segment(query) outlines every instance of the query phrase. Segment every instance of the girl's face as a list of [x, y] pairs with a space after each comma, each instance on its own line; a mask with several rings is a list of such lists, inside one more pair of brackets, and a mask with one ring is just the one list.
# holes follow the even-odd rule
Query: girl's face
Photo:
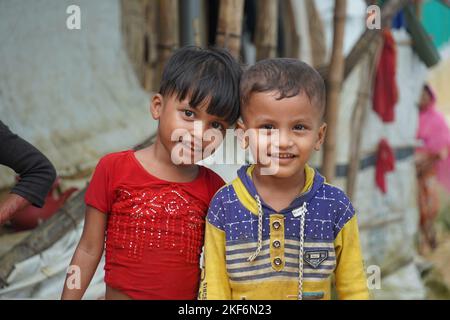
[[196, 108], [189, 107], [189, 96], [183, 101], [178, 101], [175, 95], [164, 97], [157, 93], [152, 99], [151, 112], [154, 119], [159, 120], [158, 135], [162, 144], [170, 155], [173, 162], [177, 164], [193, 164], [209, 156], [218, 148], [222, 141], [229, 124], [222, 118], [207, 113], [208, 101]]
[[[238, 124], [245, 131], [248, 138], [252, 154], [258, 165], [270, 169], [266, 171], [279, 178], [289, 178], [303, 170], [313, 151], [319, 149], [324, 140], [326, 125], [322, 122], [320, 112], [317, 107], [312, 105], [308, 97], [302, 94], [289, 98], [277, 100], [277, 94], [272, 92], [253, 93], [248, 103], [243, 109], [243, 123]], [[249, 130], [253, 133], [248, 135]]]
[[429, 104], [431, 102], [431, 98], [429, 92], [424, 88], [422, 91], [422, 93], [419, 105], [419, 109], [422, 110], [426, 108]]

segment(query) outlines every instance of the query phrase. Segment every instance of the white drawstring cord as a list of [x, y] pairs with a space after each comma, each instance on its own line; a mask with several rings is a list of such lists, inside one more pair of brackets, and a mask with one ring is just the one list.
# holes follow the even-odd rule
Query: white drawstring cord
[[[305, 218], [307, 211], [306, 203], [305, 201], [301, 207], [293, 211], [294, 216], [300, 215], [300, 234], [299, 257], [299, 267], [298, 290], [298, 300], [303, 300], [303, 272], [304, 266], [303, 262], [304, 250], [304, 238]], [[255, 196], [258, 207], [258, 238], [257, 247], [255, 251], [247, 260], [250, 262], [254, 261], [259, 254], [262, 248], [262, 222], [263, 214], [262, 207], [260, 199], [258, 195]]]
[[298, 300], [302, 300], [303, 298], [303, 270], [304, 264], [303, 266], [304, 246], [304, 233], [305, 217], [307, 212], [306, 203], [305, 201], [299, 211], [300, 217], [300, 236], [299, 257], [299, 271], [298, 296]]
[[246, 260], [251, 262], [254, 261], [259, 254], [262, 248], [262, 222], [263, 214], [262, 207], [260, 199], [258, 195], [256, 195], [255, 198], [257, 202], [258, 208], [258, 241], [256, 251]]

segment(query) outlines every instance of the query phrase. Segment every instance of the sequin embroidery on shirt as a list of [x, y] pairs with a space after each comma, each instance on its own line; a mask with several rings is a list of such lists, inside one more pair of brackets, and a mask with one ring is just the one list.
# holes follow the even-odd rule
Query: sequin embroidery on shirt
[[193, 263], [198, 263], [203, 243], [204, 231], [204, 221], [207, 208], [206, 204], [192, 197], [178, 185], [168, 185], [164, 187], [158, 186], [146, 188], [118, 188], [108, 224], [106, 246], [107, 258], [114, 259], [115, 249], [126, 249], [128, 258], [137, 261], [141, 261], [145, 249], [150, 248], [173, 249], [185, 256], [186, 262]]

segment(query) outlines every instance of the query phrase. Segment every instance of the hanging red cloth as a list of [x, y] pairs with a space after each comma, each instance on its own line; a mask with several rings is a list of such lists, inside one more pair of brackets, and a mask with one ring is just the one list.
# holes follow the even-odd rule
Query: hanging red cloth
[[396, 46], [395, 41], [390, 30], [387, 29], [383, 30], [384, 44], [381, 53], [376, 72], [375, 78], [373, 100], [373, 110], [379, 115], [383, 122], [390, 122], [394, 121], [394, 107], [398, 100], [398, 93], [396, 81]]
[[383, 193], [386, 193], [387, 189], [385, 178], [386, 173], [395, 170], [395, 156], [393, 151], [386, 140], [382, 139], [379, 144], [377, 154], [375, 175], [376, 180], [376, 184]]

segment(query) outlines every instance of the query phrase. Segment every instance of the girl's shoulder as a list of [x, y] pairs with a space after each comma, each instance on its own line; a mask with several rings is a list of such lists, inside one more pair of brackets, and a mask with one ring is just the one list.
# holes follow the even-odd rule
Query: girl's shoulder
[[109, 153], [100, 158], [100, 159], [97, 166], [108, 167], [114, 166], [114, 165], [118, 164], [123, 163], [124, 160], [128, 160], [134, 151], [135, 150], [126, 150], [122, 151], [110, 153]]
[[211, 169], [205, 166], [200, 165], [199, 168], [199, 176], [203, 177], [205, 183], [208, 189], [209, 198], [212, 198], [217, 191], [223, 186], [225, 185], [225, 182], [222, 177]]

